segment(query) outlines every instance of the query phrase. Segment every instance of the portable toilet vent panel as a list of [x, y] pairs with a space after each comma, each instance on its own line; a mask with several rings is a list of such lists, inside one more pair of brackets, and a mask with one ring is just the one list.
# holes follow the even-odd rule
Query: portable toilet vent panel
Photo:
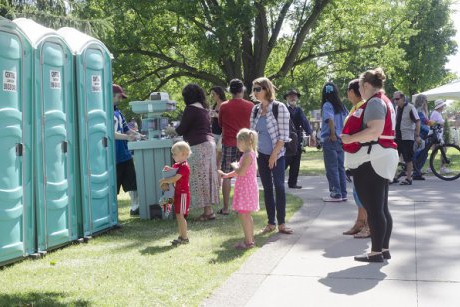
[[8, 20], [0, 17], [0, 71], [2, 75], [2, 88], [0, 92], [0, 222], [0, 266], [13, 261], [34, 252], [32, 181], [32, 141], [31, 118], [32, 110], [31, 106], [32, 78], [32, 49], [28, 41], [23, 37], [15, 24]]
[[78, 234], [77, 225], [75, 194], [80, 192], [75, 191], [75, 166], [76, 150], [75, 129], [74, 95], [72, 54], [68, 46], [56, 31], [42, 26], [29, 19], [22, 18], [14, 20], [31, 42], [34, 49], [34, 135], [36, 194], [37, 232], [38, 252], [54, 248], [76, 239]]
[[79, 127], [80, 160], [83, 219], [83, 228], [84, 236], [88, 236], [98, 232], [106, 230], [118, 224], [118, 212], [116, 190], [116, 169], [114, 145], [111, 57], [110, 53], [102, 42], [73, 28], [62, 28], [57, 31], [67, 42], [75, 56], [77, 100]]

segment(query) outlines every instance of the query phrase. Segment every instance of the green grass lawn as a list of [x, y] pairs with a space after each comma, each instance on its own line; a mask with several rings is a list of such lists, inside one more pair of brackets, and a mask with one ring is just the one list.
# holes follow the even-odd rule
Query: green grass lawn
[[[36, 260], [28, 259], [0, 270], [0, 306], [184, 306], [196, 306], [228, 278], [231, 273], [237, 270], [246, 259], [266, 242], [268, 235], [256, 235], [256, 248], [245, 251], [235, 250], [232, 245], [241, 240], [243, 235], [236, 213], [226, 216], [219, 215], [215, 221], [201, 222], [193, 221], [202, 211], [192, 211], [188, 222], [190, 244], [172, 248], [170, 241], [177, 237], [176, 222], [169, 220], [144, 220], [129, 217], [128, 194], [120, 194], [119, 199], [119, 216], [122, 229], [114, 230], [94, 238], [85, 244], [76, 244], [48, 253], [44, 258]], [[287, 219], [302, 206], [302, 200], [288, 194], [287, 201]], [[266, 214], [261, 194], [261, 210], [254, 215], [255, 230], [262, 229], [266, 222]]]
[[325, 174], [324, 164], [323, 153], [322, 151], [315, 148], [310, 147], [306, 147], [307, 152], [302, 154], [302, 157], [300, 165], [299, 176], [314, 176], [319, 175], [324, 176]]

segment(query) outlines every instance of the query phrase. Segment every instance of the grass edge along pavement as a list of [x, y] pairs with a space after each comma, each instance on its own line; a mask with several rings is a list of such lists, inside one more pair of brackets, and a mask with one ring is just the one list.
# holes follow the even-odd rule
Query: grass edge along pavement
[[[119, 217], [123, 228], [95, 237], [86, 244], [76, 244], [48, 253], [46, 257], [36, 260], [28, 259], [0, 270], [0, 279], [2, 283], [0, 290], [0, 306], [22, 306], [26, 305], [47, 306], [88, 306], [92, 305], [117, 306], [176, 306], [181, 305], [196, 306], [207, 297], [244, 263], [246, 259], [265, 243], [270, 235], [256, 235], [256, 248], [240, 252], [232, 247], [244, 237], [238, 216], [234, 212], [228, 216], [218, 215], [216, 220], [204, 222], [193, 221], [203, 210], [193, 210], [188, 220], [190, 244], [172, 248], [170, 241], [177, 237], [177, 227], [174, 220], [143, 220], [129, 217], [129, 198], [126, 193], [119, 196]], [[263, 200], [263, 192], [260, 191], [261, 210], [253, 215], [256, 233], [266, 225], [266, 215]], [[288, 219], [302, 206], [302, 199], [287, 194], [287, 204], [286, 215]]]

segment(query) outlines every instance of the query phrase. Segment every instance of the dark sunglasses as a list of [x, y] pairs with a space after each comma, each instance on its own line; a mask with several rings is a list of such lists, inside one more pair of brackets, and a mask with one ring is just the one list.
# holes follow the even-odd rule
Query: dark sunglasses
[[253, 89], [253, 92], [260, 92], [265, 88], [261, 87], [253, 87], [252, 91]]

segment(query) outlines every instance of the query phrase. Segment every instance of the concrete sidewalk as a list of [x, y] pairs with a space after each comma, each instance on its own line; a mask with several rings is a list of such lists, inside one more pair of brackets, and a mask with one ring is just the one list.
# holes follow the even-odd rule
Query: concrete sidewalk
[[394, 222], [393, 233], [390, 245], [392, 259], [380, 264], [355, 262], [352, 257], [369, 251], [370, 239], [355, 239], [351, 236], [345, 236], [341, 233], [350, 228], [356, 219], [357, 210], [350, 192], [348, 202], [336, 203], [323, 203], [321, 198], [328, 195], [326, 178], [321, 177], [301, 177], [298, 183], [305, 188], [301, 190], [285, 190], [302, 198], [305, 204], [287, 223], [296, 233], [292, 235], [275, 234], [236, 272], [201, 305], [206, 306], [310, 306], [314, 307], [329, 306], [368, 306], [441, 307], [460, 306], [460, 180], [449, 182], [430, 176], [426, 181], [415, 181], [412, 186], [390, 185], [390, 209]]

